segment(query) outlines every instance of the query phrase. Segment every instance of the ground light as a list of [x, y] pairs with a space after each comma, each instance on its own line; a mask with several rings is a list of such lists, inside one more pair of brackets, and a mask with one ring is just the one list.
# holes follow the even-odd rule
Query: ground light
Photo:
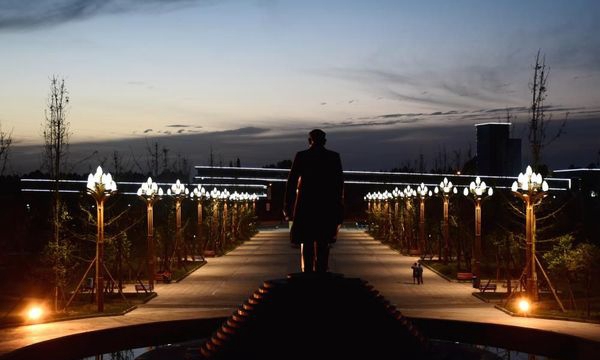
[[520, 299], [518, 302], [518, 307], [522, 314], [523, 313], [526, 316], [530, 309], [530, 302], [526, 299]]
[[44, 310], [41, 306], [35, 305], [29, 308], [26, 313], [26, 317], [28, 321], [32, 322], [36, 322], [40, 320], [44, 315]]

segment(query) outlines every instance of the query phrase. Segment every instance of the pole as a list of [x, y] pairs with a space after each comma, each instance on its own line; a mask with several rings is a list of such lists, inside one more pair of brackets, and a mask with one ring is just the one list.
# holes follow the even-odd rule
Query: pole
[[526, 206], [526, 232], [527, 254], [530, 267], [527, 272], [527, 290], [532, 301], [539, 301], [539, 296], [537, 282], [536, 264], [535, 255], [535, 244], [536, 222], [533, 202], [530, 196], [525, 196]]
[[104, 288], [103, 269], [103, 259], [104, 231], [104, 211], [103, 207], [104, 199], [101, 198], [96, 200], [97, 208], [97, 236], [96, 259], [96, 292], [97, 312], [104, 312], [104, 301], [103, 292]]
[[399, 202], [397, 198], [395, 198], [394, 201], [394, 213], [393, 217], [394, 235], [394, 242], [399, 244], [400, 234], [399, 213]]
[[420, 201], [420, 206], [419, 227], [419, 236], [420, 236], [418, 248], [420, 254], [424, 254], [425, 250], [425, 198], [421, 196]]
[[443, 209], [444, 223], [443, 234], [445, 243], [444, 248], [444, 264], [448, 264], [450, 254], [449, 243], [449, 199], [448, 195], [444, 194], [443, 199]]
[[233, 202], [231, 206], [231, 238], [234, 243], [236, 240], [236, 225], [237, 217], [236, 219], [237, 207], [237, 203], [235, 202]]
[[153, 203], [151, 200], [147, 200], [147, 236], [148, 258], [148, 268], [147, 270], [148, 274], [148, 278], [149, 288], [152, 289], [154, 288], [155, 261], [155, 253], [153, 237]]
[[227, 238], [226, 237], [227, 228], [228, 216], [228, 209], [227, 200], [224, 200], [223, 205], [222, 217], [221, 222], [222, 220], [221, 229], [221, 246], [224, 247], [226, 243]]
[[180, 251], [182, 239], [181, 238], [181, 200], [178, 196], [176, 199], [176, 236], [175, 253], [177, 257], [177, 263], [179, 267], [181, 264], [181, 255]]
[[481, 248], [481, 199], [477, 198], [475, 201], [475, 239], [473, 253], [472, 271], [475, 277], [480, 280], [480, 276]]
[[197, 230], [198, 244], [201, 258], [204, 254], [203, 237], [202, 225], [203, 223], [203, 214], [202, 201], [200, 198], [197, 203]]

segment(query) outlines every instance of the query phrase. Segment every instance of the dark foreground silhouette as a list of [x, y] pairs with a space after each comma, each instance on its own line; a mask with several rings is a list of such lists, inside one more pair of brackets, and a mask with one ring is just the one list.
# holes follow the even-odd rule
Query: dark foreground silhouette
[[201, 355], [208, 359], [366, 359], [481, 359], [480, 354], [474, 357], [462, 350], [449, 350], [433, 349], [425, 338], [413, 324], [401, 315], [399, 311], [365, 281], [357, 278], [345, 278], [340, 274], [299, 273], [289, 275], [287, 279], [266, 281], [217, 331], [201, 348]]

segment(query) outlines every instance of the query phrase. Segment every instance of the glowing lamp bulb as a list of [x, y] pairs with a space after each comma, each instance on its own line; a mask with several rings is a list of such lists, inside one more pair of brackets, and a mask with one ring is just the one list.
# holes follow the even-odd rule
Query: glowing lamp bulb
[[528, 301], [525, 299], [521, 299], [518, 304], [519, 309], [523, 312], [525, 313], [529, 311], [530, 305], [529, 301]]
[[27, 316], [29, 320], [35, 321], [39, 320], [42, 316], [43, 315], [43, 311], [41, 307], [35, 306], [31, 308], [30, 308], [27, 313]]

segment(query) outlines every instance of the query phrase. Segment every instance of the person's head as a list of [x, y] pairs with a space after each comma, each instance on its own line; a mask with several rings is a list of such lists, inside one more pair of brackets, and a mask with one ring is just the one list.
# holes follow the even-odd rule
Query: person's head
[[315, 145], [320, 146], [324, 146], [326, 142], [326, 133], [320, 129], [313, 129], [315, 130], [310, 131], [308, 140], [310, 145], [311, 146]]

